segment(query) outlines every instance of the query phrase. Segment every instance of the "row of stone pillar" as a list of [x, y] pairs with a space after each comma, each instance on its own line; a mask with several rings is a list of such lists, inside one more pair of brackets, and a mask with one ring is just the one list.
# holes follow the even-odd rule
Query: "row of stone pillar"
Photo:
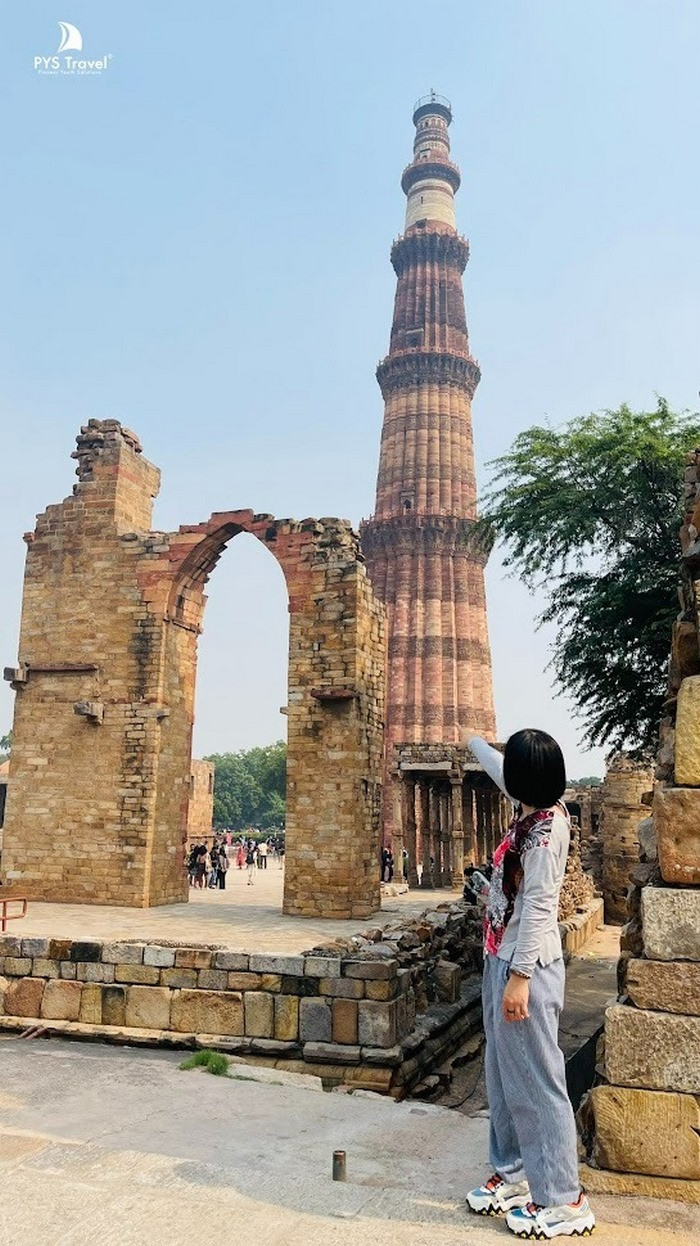
[[505, 800], [494, 786], [477, 786], [456, 777], [434, 779], [401, 774], [393, 779], [394, 809], [394, 833], [392, 847], [397, 875], [401, 873], [404, 848], [408, 854], [408, 883], [410, 887], [462, 889], [465, 866], [483, 864], [488, 861], [501, 838], [509, 816]]

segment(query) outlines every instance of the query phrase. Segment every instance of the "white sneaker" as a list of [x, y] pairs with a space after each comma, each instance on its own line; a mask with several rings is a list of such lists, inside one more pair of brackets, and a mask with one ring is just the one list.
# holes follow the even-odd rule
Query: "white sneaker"
[[502, 1214], [514, 1208], [524, 1207], [530, 1201], [530, 1192], [527, 1180], [516, 1183], [509, 1183], [503, 1180], [498, 1174], [494, 1174], [484, 1185], [469, 1192], [466, 1197], [467, 1206], [476, 1214], [493, 1216]]
[[586, 1196], [582, 1193], [578, 1203], [540, 1208], [531, 1203], [509, 1211], [506, 1217], [506, 1222], [509, 1229], [520, 1238], [534, 1238], [540, 1240], [548, 1240], [560, 1236], [590, 1236], [595, 1228], [595, 1218]]

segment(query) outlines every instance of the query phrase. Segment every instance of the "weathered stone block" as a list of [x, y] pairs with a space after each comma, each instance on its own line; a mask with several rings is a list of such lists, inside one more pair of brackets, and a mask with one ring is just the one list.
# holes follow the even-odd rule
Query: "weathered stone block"
[[681, 785], [700, 786], [700, 676], [696, 675], [682, 679], [678, 694], [675, 731], [675, 782]]
[[[364, 992], [367, 998], [377, 1001], [385, 1001], [393, 999], [397, 996], [399, 988], [398, 980], [366, 980], [364, 983]], [[348, 979], [349, 982], [358, 982], [360, 980]]]
[[595, 1126], [593, 1158], [598, 1167], [620, 1172], [634, 1172], [665, 1177], [700, 1179], [700, 1102], [692, 1095], [625, 1088], [617, 1086], [597, 1086], [590, 1093], [590, 1104]]
[[4, 972], [7, 976], [22, 977], [28, 976], [31, 973], [32, 963], [31, 959], [24, 957], [20, 957], [6, 956], [4, 966]]
[[434, 974], [438, 1001], [452, 1003], [458, 1001], [461, 983], [461, 969], [459, 965], [448, 961], [438, 961], [435, 968]]
[[160, 968], [172, 968], [175, 963], [175, 949], [163, 947], [156, 945], [148, 945], [144, 948], [143, 957], [143, 964], [151, 966], [156, 966]]
[[299, 999], [290, 995], [275, 995], [274, 1000], [274, 1038], [286, 1041], [293, 1041], [298, 1038], [299, 1028]]
[[170, 1026], [170, 1011], [173, 994], [168, 988], [133, 985], [128, 988], [126, 1002], [126, 1018], [125, 1023], [128, 1027], [161, 1030], [168, 1030]]
[[649, 862], [655, 862], [658, 858], [658, 843], [656, 830], [653, 817], [648, 817], [640, 823], [637, 831], [639, 844], [643, 858]]
[[68, 939], [49, 939], [48, 956], [49, 959], [54, 959], [60, 961], [69, 960], [72, 946], [72, 941]]
[[330, 1042], [332, 1038], [332, 1016], [330, 1007], [324, 999], [308, 997], [300, 999], [299, 1024], [300, 1039], [304, 1042]]
[[244, 996], [245, 1035], [249, 1037], [270, 1038], [274, 1037], [274, 1009], [273, 996], [265, 992], [253, 992], [247, 991]]
[[56, 978], [60, 977], [60, 966], [59, 961], [45, 958], [35, 958], [32, 962], [32, 968], [31, 972], [34, 977]]
[[249, 960], [249, 967], [251, 972], [266, 973], [284, 975], [295, 975], [300, 976], [304, 974], [304, 956], [292, 956], [257, 954], [251, 954]]
[[161, 971], [157, 967], [147, 966], [142, 964], [118, 963], [114, 967], [114, 980], [118, 982], [153, 986], [159, 983]]
[[70, 948], [70, 959], [74, 962], [98, 962], [101, 958], [102, 948], [102, 944], [98, 942], [72, 942]]
[[82, 984], [76, 981], [67, 981], [53, 978], [46, 983], [41, 1005], [41, 1016], [46, 1019], [75, 1021], [79, 1019], [82, 988]]
[[35, 938], [23, 938], [21, 942], [21, 954], [23, 957], [38, 958], [45, 958], [48, 956], [50, 940], [45, 938]]
[[[75, 963], [67, 961], [59, 961], [60, 973], [61, 979], [70, 980], [76, 980], [78, 967]], [[103, 967], [106, 969], [110, 967]]]
[[326, 996], [359, 999], [363, 998], [365, 994], [365, 982], [361, 979], [343, 978], [325, 979], [321, 977], [318, 981], [320, 994]]
[[82, 985], [80, 1000], [80, 1010], [78, 1019], [82, 1024], [101, 1025], [103, 1021], [102, 1006], [102, 985], [86, 983]]
[[343, 962], [343, 975], [350, 978], [367, 979], [389, 979], [397, 977], [398, 967], [398, 961], [394, 959], [349, 961]]
[[182, 1032], [244, 1036], [244, 1021], [243, 998], [240, 993], [230, 992], [214, 992], [198, 990], [184, 990], [176, 992], [172, 1002], [171, 1015], [171, 1029]]
[[228, 971], [245, 972], [249, 969], [249, 955], [246, 953], [241, 953], [225, 951], [216, 951], [213, 956], [213, 967], [217, 969], [224, 969]]
[[343, 1045], [334, 1043], [314, 1042], [304, 1043], [303, 1052], [304, 1060], [316, 1063], [331, 1063], [343, 1065], [360, 1064], [361, 1050], [358, 1045]]
[[700, 1094], [700, 1018], [615, 1005], [606, 1010], [605, 1029], [605, 1067], [607, 1080], [616, 1085]]
[[304, 971], [306, 975], [319, 978], [340, 978], [341, 974], [341, 961], [340, 957], [318, 957], [310, 956], [305, 958], [305, 967]]
[[[97, 983], [112, 983], [115, 978], [115, 966], [112, 964], [106, 964], [94, 962], [82, 962], [74, 965], [78, 981]], [[64, 977], [64, 968], [69, 967], [61, 964], [61, 976]]]
[[700, 963], [684, 962], [664, 962], [641, 959], [632, 959], [627, 963], [626, 990], [633, 1002], [638, 1008], [692, 1015], [700, 1015]]
[[700, 961], [700, 890], [647, 887], [642, 892], [642, 917], [644, 952], [648, 959], [667, 961], [681, 959]]
[[299, 997], [319, 995], [319, 979], [311, 977], [302, 977], [291, 975], [282, 975], [281, 982], [281, 992], [287, 994], [292, 994]]
[[218, 970], [209, 969], [199, 971], [197, 978], [197, 984], [201, 989], [220, 990], [226, 990], [229, 984], [228, 981], [229, 975], [227, 971], [223, 970]]
[[102, 989], [102, 1015], [103, 1024], [112, 1026], [121, 1027], [126, 1024], [126, 988], [122, 986], [105, 985]]
[[687, 885], [700, 884], [700, 788], [686, 787], [663, 788], [657, 787], [654, 797], [653, 812], [658, 848], [658, 858], [662, 876], [666, 882]]
[[196, 988], [197, 984], [197, 971], [193, 969], [182, 969], [173, 968], [160, 970], [160, 983], [171, 988], [190, 989]]
[[177, 948], [175, 955], [175, 968], [186, 968], [199, 970], [203, 969], [207, 969], [211, 967], [213, 954], [211, 950], [207, 949]]
[[397, 1040], [396, 1011], [396, 1001], [387, 1002], [371, 1001], [360, 1001], [358, 1008], [358, 1040], [361, 1046], [380, 1047], [391, 1047], [395, 1045]]
[[103, 944], [101, 959], [103, 963], [110, 963], [116, 965], [128, 964], [133, 965], [141, 965], [144, 960], [144, 945], [138, 944], [116, 942]]
[[0, 957], [13, 956], [20, 956], [21, 953], [22, 939], [15, 936], [11, 936], [3, 933], [0, 937]]
[[332, 1039], [334, 1043], [353, 1045], [357, 1044], [358, 1036], [358, 1005], [356, 1000], [339, 998], [332, 1001]]
[[243, 971], [241, 972], [229, 972], [227, 976], [227, 983], [228, 989], [244, 991], [260, 989], [262, 981], [262, 975]]
[[5, 993], [10, 983], [7, 978], [0, 976], [0, 1013], [5, 1013], [4, 1000], [5, 1002]]
[[278, 974], [266, 973], [260, 975], [261, 981], [261, 989], [268, 992], [277, 993], [281, 991], [282, 981], [282, 976]]
[[41, 1002], [46, 983], [44, 979], [22, 978], [10, 981], [5, 991], [4, 1006], [6, 1014], [16, 1016], [40, 1017]]

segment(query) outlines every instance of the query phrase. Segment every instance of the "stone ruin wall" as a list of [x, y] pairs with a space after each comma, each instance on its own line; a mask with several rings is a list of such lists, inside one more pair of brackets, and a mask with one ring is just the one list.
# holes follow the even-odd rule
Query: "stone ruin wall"
[[699, 449], [686, 460], [686, 515], [681, 532], [680, 614], [674, 625], [666, 716], [661, 725], [657, 772], [651, 813], [638, 828], [640, 859], [634, 869], [629, 897], [629, 919], [622, 932], [618, 1003], [606, 1010], [603, 1082], [591, 1091], [581, 1110], [581, 1126], [590, 1162], [603, 1171], [604, 1188], [617, 1192], [644, 1193], [700, 1203], [700, 629], [700, 453]]
[[205, 760], [192, 759], [190, 774], [190, 787], [187, 817], [187, 849], [191, 848], [194, 844], [203, 843], [212, 838], [214, 793], [214, 764]]
[[644, 799], [650, 797], [654, 781], [654, 768], [621, 752], [617, 752], [608, 757], [601, 797], [600, 834], [601, 889], [604, 901], [605, 922], [609, 924], [623, 925], [627, 920], [627, 900], [631, 872], [637, 864], [639, 856], [638, 825], [648, 811]]
[[5, 671], [17, 692], [3, 860], [4, 881], [18, 894], [43, 900], [145, 906], [185, 901], [189, 892], [184, 867], [197, 650], [206, 600], [204, 587], [227, 543], [243, 530], [257, 536], [281, 565], [289, 593], [288, 794], [285, 911], [297, 915], [364, 919], [379, 907], [378, 843], [384, 698], [385, 614], [370, 587], [357, 537], [348, 523], [334, 519], [295, 521], [233, 510], [169, 534], [150, 530], [152, 502], [159, 488], [159, 471], [143, 457], [138, 439], [116, 421], [90, 420], [77, 439], [78, 481], [70, 498], [47, 509], [29, 534], [18, 665]]

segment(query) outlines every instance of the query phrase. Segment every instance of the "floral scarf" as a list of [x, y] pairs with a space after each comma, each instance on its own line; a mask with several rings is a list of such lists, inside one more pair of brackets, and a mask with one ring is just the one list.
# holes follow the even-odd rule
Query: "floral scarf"
[[484, 949], [486, 953], [497, 955], [508, 924], [512, 916], [516, 897], [523, 878], [522, 854], [529, 848], [548, 845], [553, 815], [551, 808], [536, 811], [523, 817], [516, 813], [504, 838], [493, 854], [493, 869], [484, 920]]

